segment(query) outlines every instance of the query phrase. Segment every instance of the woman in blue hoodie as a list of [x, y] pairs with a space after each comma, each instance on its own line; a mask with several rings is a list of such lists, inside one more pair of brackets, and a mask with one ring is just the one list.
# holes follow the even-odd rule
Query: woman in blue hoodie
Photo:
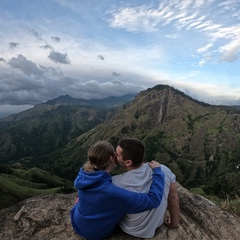
[[113, 146], [108, 141], [99, 141], [92, 146], [88, 151], [88, 160], [80, 170], [74, 182], [74, 186], [78, 191], [78, 202], [70, 211], [72, 225], [75, 232], [81, 236], [91, 240], [100, 240], [108, 237], [113, 233], [118, 222], [125, 214], [136, 213], [148, 210], [159, 206], [162, 199], [164, 187], [164, 175], [158, 162], [153, 161], [148, 164], [153, 169], [153, 181], [148, 193], [141, 193], [131, 192], [116, 186], [112, 183], [112, 178], [110, 174], [111, 170], [116, 166], [115, 152]]

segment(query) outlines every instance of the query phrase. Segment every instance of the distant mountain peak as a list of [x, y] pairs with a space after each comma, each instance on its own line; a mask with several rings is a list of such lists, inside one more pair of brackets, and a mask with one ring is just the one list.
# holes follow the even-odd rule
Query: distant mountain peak
[[62, 95], [54, 99], [50, 100], [49, 100], [44, 104], [50, 105], [54, 105], [58, 104], [63, 105], [83, 105], [96, 106], [108, 108], [108, 107], [112, 107], [117, 105], [121, 105], [132, 100], [134, 100], [133, 99], [135, 95], [131, 94], [127, 94], [119, 97], [109, 97], [101, 99], [95, 99], [87, 100], [79, 98], [74, 98], [69, 95]]
[[83, 102], [87, 103], [86, 100], [82, 99], [80, 99], [74, 98], [69, 95], [62, 95], [54, 99], [50, 100], [48, 100], [45, 104], [51, 105], [60, 104], [82, 104]]

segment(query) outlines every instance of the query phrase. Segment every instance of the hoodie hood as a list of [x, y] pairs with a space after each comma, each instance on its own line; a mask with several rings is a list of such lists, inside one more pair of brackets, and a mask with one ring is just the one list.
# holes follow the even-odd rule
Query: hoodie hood
[[111, 182], [111, 175], [107, 172], [102, 170], [91, 172], [87, 172], [82, 169], [84, 168], [81, 168], [79, 172], [77, 177], [74, 182], [74, 187], [78, 190], [89, 188], [96, 187], [103, 184], [103, 180], [105, 183], [107, 179], [107, 182]]

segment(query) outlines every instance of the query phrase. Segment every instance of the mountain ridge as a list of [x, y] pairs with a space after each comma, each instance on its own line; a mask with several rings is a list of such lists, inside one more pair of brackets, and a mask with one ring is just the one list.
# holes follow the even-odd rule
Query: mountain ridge
[[0, 128], [0, 161], [4, 164], [17, 164], [24, 168], [37, 167], [63, 178], [72, 181], [76, 175], [79, 168], [87, 159], [86, 153], [88, 148], [95, 142], [99, 140], [109, 140], [115, 148], [119, 139], [123, 137], [133, 137], [141, 139], [145, 143], [146, 151], [145, 161], [154, 159], [168, 166], [176, 175], [179, 182], [188, 189], [201, 188], [206, 195], [215, 195], [222, 198], [239, 196], [240, 172], [238, 167], [240, 163], [240, 112], [238, 108], [225, 106], [214, 106], [200, 102], [167, 85], [158, 85], [137, 94], [133, 100], [121, 106], [110, 108], [102, 108], [69, 104], [39, 105], [24, 117], [18, 115], [6, 124]]
[[127, 102], [132, 100], [135, 96], [135, 94], [127, 94], [119, 97], [117, 97], [113, 96], [101, 99], [92, 99], [88, 100], [80, 98], [74, 98], [69, 95], [62, 95], [54, 99], [50, 100], [43, 104], [50, 105], [62, 104], [73, 105], [85, 105], [108, 108], [121, 105]]

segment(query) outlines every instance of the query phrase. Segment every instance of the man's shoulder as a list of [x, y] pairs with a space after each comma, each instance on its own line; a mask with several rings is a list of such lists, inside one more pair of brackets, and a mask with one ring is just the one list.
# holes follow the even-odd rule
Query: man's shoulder
[[152, 175], [153, 171], [152, 170], [147, 164], [143, 164], [140, 168], [133, 169], [128, 171], [123, 174], [113, 176], [112, 179], [113, 184], [114, 184], [121, 187], [129, 189], [130, 186], [134, 186], [136, 188], [140, 186], [138, 185], [144, 185], [149, 182], [149, 179], [152, 179]]
[[171, 180], [171, 182], [174, 182], [176, 177], [175, 175], [171, 170], [171, 169], [166, 166], [167, 165], [161, 164], [161, 169], [162, 171], [165, 175], [165, 177], [169, 177]]
[[162, 164], [161, 163], [161, 167], [162, 171], [171, 171], [166, 165]]
[[126, 182], [129, 176], [129, 174], [130, 173], [127, 172], [123, 173], [112, 176], [112, 183], [118, 186], [120, 185], [120, 186], [125, 182]]

